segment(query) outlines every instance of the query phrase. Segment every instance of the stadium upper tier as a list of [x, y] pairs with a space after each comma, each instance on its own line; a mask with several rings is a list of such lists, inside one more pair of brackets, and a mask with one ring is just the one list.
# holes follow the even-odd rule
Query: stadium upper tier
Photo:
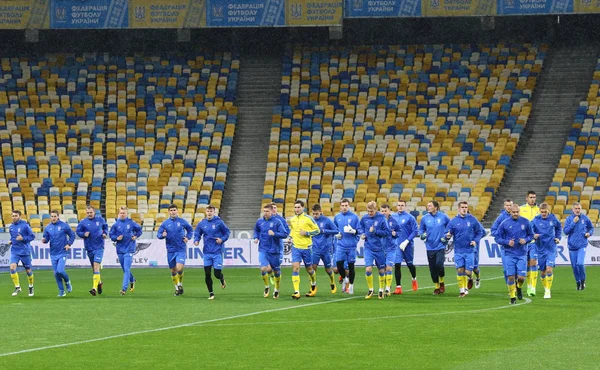
[[286, 52], [281, 86], [280, 105], [274, 109], [263, 201], [277, 203], [287, 217], [293, 214], [293, 202], [297, 199], [307, 200], [309, 206], [319, 202], [328, 217], [336, 213], [341, 198], [349, 198], [357, 211], [365, 212], [367, 201], [376, 200], [379, 204], [404, 199], [419, 218], [426, 212], [426, 203], [432, 199], [439, 200], [442, 209], [451, 216], [456, 214], [456, 201], [468, 200], [477, 219], [483, 217], [503, 177], [531, 111], [531, 95], [542, 67], [546, 45], [493, 45], [438, 45], [339, 47], [296, 47]]
[[128, 205], [131, 216], [148, 230], [154, 230], [165, 217], [170, 203], [178, 205], [184, 218], [196, 222], [203, 217], [203, 208], [210, 202], [219, 208], [226, 178], [238, 108], [234, 107], [239, 67], [239, 57], [230, 53], [216, 53], [204, 52], [191, 55], [148, 56], [144, 55], [120, 56], [104, 54], [55, 55], [1, 59], [0, 78], [0, 142], [2, 151], [0, 165], [0, 200], [2, 208], [2, 226], [10, 222], [12, 209], [22, 209], [35, 232], [48, 223], [50, 210], [58, 210], [72, 227], [84, 216], [87, 203], [104, 211], [109, 224], [113, 223], [120, 206]]
[[546, 197], [545, 201], [553, 207], [553, 213], [563, 221], [572, 213], [571, 206], [574, 202], [581, 202], [583, 210], [595, 225], [598, 221], [600, 209], [600, 184], [598, 178], [600, 171], [600, 149], [599, 145], [600, 133], [600, 113], [599, 109], [600, 99], [600, 58], [596, 65], [596, 69], [585, 101], [580, 102], [572, 128], [569, 133], [561, 159]]

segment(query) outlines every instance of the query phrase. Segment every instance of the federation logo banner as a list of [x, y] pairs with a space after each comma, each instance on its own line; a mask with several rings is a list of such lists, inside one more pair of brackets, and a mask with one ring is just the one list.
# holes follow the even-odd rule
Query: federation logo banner
[[302, 0], [286, 0], [286, 24], [289, 26], [338, 26], [342, 24], [343, 12], [343, 1], [339, 0], [324, 0], [320, 1]]
[[205, 4], [205, 0], [130, 0], [129, 7], [129, 22], [130, 28], [200, 28], [206, 26]]
[[207, 26], [212, 27], [262, 27], [285, 26], [284, 11], [285, 5], [284, 0], [208, 0], [207, 7]]
[[453, 16], [475, 16], [496, 15], [496, 0], [422, 0], [422, 13], [424, 16], [435, 17], [440, 16], [444, 17]]
[[498, 7], [498, 14], [503, 15], [539, 14], [550, 14], [557, 13], [561, 14], [573, 12], [573, 0], [500, 0]]
[[128, 28], [128, 0], [51, 0], [50, 15], [50, 27], [56, 29], [72, 29], [95, 28]]
[[346, 0], [345, 5], [345, 17], [351, 18], [362, 17], [417, 17], [421, 15], [421, 0]]
[[0, 29], [44, 29], [49, 28], [49, 0], [0, 0]]

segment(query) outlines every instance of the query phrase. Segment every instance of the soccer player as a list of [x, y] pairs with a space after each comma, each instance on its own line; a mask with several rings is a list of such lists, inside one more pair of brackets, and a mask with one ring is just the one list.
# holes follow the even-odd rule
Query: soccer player
[[465, 200], [458, 203], [458, 215], [449, 222], [446, 228], [446, 239], [454, 238], [454, 253], [455, 265], [457, 272], [457, 278], [459, 290], [459, 297], [465, 297], [473, 286], [472, 273], [474, 266], [474, 258], [475, 248], [479, 246], [479, 242], [484, 235], [483, 228], [475, 217], [468, 212], [468, 204]]
[[76, 233], [80, 238], [84, 239], [84, 245], [93, 270], [93, 288], [89, 291], [92, 296], [96, 296], [96, 294], [102, 294], [103, 288], [103, 284], [101, 280], [100, 270], [104, 251], [104, 240], [108, 234], [108, 226], [106, 222], [103, 218], [96, 214], [96, 210], [89, 205], [86, 209], [86, 217], [78, 225], [76, 229]]
[[72, 293], [72, 285], [68, 276], [65, 270], [66, 261], [68, 257], [68, 252], [76, 238], [75, 234], [67, 223], [60, 221], [58, 211], [51, 211], [50, 216], [51, 222], [44, 228], [42, 244], [50, 243], [50, 256], [55, 279], [59, 290], [58, 297], [62, 297], [66, 296], [65, 289], [65, 284], [67, 293]]
[[313, 219], [304, 212], [304, 202], [298, 199], [294, 204], [294, 208], [295, 216], [290, 219], [290, 237], [293, 241], [292, 254], [292, 279], [294, 290], [293, 299], [300, 299], [300, 291], [299, 293], [300, 280], [299, 271], [301, 262], [303, 262], [311, 282], [310, 289], [306, 294], [307, 297], [313, 297], [317, 294], [316, 276], [316, 272], [312, 267], [312, 237], [318, 234], [320, 231], [318, 226]]
[[[513, 201], [507, 197], [503, 203], [504, 209], [496, 219], [491, 227], [490, 232], [491, 236], [494, 237], [496, 236], [496, 232], [502, 222], [507, 219], [511, 217], [511, 210], [513, 205]], [[507, 277], [506, 275], [506, 271], [503, 271], [506, 283], [508, 283]], [[476, 289], [480, 283], [476, 280]], [[501, 253], [504, 251], [501, 247]]]
[[[290, 233], [290, 229], [288, 224], [285, 218], [281, 215], [278, 212], [277, 206], [275, 202], [268, 203], [272, 208], [272, 218], [279, 220], [282, 224], [287, 234], [286, 239]], [[283, 263], [284, 253], [284, 248], [285, 238], [280, 240], [280, 255], [281, 263]], [[274, 271], [271, 269], [268, 270], [270, 282], [274, 287]]]
[[334, 236], [337, 232], [335, 225], [329, 218], [322, 215], [322, 210], [320, 204], [314, 204], [312, 208], [312, 216], [315, 223], [319, 226], [320, 232], [312, 238], [313, 245], [312, 256], [312, 269], [316, 272], [320, 261], [322, 260], [324, 265], [325, 270], [329, 277], [330, 281], [330, 288], [333, 295], [337, 290], [335, 279], [332, 267], [332, 251]]
[[[536, 296], [536, 289], [538, 274], [538, 265], [537, 261], [538, 255], [536, 244], [534, 243], [528, 246], [527, 257], [527, 296]], [[536, 216], [540, 214], [540, 210], [536, 203], [536, 193], [530, 190], [527, 194], [526, 203], [520, 207], [520, 215], [530, 221], [532, 221]]]
[[220, 282], [222, 290], [226, 288], [226, 282], [222, 273], [223, 263], [223, 253], [224, 243], [229, 239], [230, 231], [222, 219], [215, 214], [215, 207], [209, 204], [205, 211], [206, 217], [197, 224], [194, 235], [194, 245], [198, 246], [201, 238], [203, 238], [203, 247], [204, 261], [205, 281], [209, 294], [208, 300], [213, 300], [215, 296], [213, 290], [213, 282], [210, 270], [214, 268], [214, 275]]
[[266, 299], [269, 295], [269, 281], [268, 270], [273, 270], [274, 274], [274, 287], [273, 298], [278, 300], [281, 275], [281, 263], [280, 252], [281, 239], [289, 236], [281, 222], [281, 221], [272, 217], [273, 208], [269, 203], [263, 207], [263, 217], [259, 218], [255, 225], [253, 238], [255, 244], [258, 244], [260, 269], [265, 288], [263, 295]]
[[450, 220], [448, 216], [439, 210], [440, 207], [438, 201], [432, 200], [427, 205], [428, 214], [422, 217], [418, 233], [421, 239], [425, 241], [430, 272], [432, 280], [435, 286], [433, 294], [436, 295], [443, 294], [445, 290], [444, 278], [445, 274], [444, 264], [445, 258], [445, 250], [447, 242], [445, 238], [445, 230]]
[[377, 211], [377, 204], [373, 201], [367, 202], [367, 214], [361, 218], [358, 231], [361, 239], [365, 240], [364, 256], [365, 268], [365, 272], [368, 288], [368, 292], [365, 298], [370, 299], [374, 293], [372, 270], [374, 262], [378, 270], [379, 274], [379, 290], [378, 295], [379, 299], [384, 299], [385, 275], [386, 262], [385, 255], [385, 239], [392, 235], [388, 225], [388, 223], [384, 215]]
[[31, 264], [32, 260], [31, 253], [31, 247], [30, 242], [35, 239], [35, 235], [27, 222], [21, 219], [21, 212], [18, 210], [12, 210], [12, 223], [9, 227], [11, 249], [10, 264], [10, 275], [15, 287], [12, 296], [18, 295], [21, 291], [18, 272], [17, 271], [18, 264], [20, 261], [27, 274], [29, 285], [29, 297], [34, 296], [34, 277]]
[[128, 217], [128, 207], [122, 206], [119, 210], [118, 218], [110, 229], [109, 234], [110, 239], [115, 243], [118, 259], [124, 273], [122, 283], [122, 288], [119, 293], [124, 296], [129, 285], [130, 292], [134, 292], [136, 279], [131, 272], [131, 268], [133, 260], [133, 256], [136, 250], [136, 241], [142, 234], [141, 226]]
[[175, 296], [183, 295], [184, 291], [183, 285], [184, 273], [184, 268], [186, 260], [187, 242], [192, 238], [193, 230], [192, 226], [185, 220], [178, 216], [178, 209], [175, 204], [171, 204], [168, 209], [169, 217], [159, 227], [157, 235], [158, 239], [165, 239], [167, 251], [168, 264], [171, 271], [172, 280], [175, 287]]
[[[520, 300], [523, 298], [522, 291], [522, 286], [525, 280], [527, 260], [527, 246], [533, 239], [533, 234], [529, 222], [526, 218], [520, 216], [520, 207], [514, 204], [511, 208], [511, 218], [505, 220], [499, 227], [496, 232], [495, 239], [503, 250], [502, 257], [503, 268], [507, 276], [507, 282], [510, 298], [510, 304], [516, 304], [516, 297]], [[515, 274], [517, 277], [516, 288], [515, 285]]]
[[396, 236], [396, 242], [398, 246], [396, 250], [395, 263], [395, 273], [396, 287], [393, 294], [397, 295], [402, 294], [401, 277], [401, 265], [404, 260], [412, 278], [412, 291], [418, 291], [418, 284], [416, 274], [416, 268], [413, 263], [414, 259], [414, 243], [413, 239], [417, 236], [419, 231], [416, 219], [407, 210], [405, 200], [399, 200], [397, 203], [397, 212], [391, 215], [398, 224], [400, 229]]
[[400, 227], [394, 217], [391, 217], [391, 211], [388, 204], [383, 204], [380, 209], [380, 211], [386, 219], [391, 234], [384, 239], [385, 263], [385, 296], [390, 296], [392, 279], [393, 279], [393, 271], [396, 259], [396, 250], [398, 247], [396, 244], [397, 236], [400, 231]]
[[585, 215], [581, 213], [581, 203], [575, 202], [572, 207], [572, 214], [565, 220], [564, 232], [568, 237], [568, 245], [571, 265], [573, 270], [574, 276], [577, 283], [577, 290], [584, 290], [586, 287], [585, 255], [589, 237], [593, 235], [594, 229], [590, 219]]
[[[349, 210], [349, 199], [343, 198], [340, 203], [340, 212], [334, 217], [334, 223], [339, 231], [336, 235], [337, 243], [335, 259], [339, 274], [343, 278], [342, 287], [342, 293], [354, 294], [353, 286], [355, 277], [356, 250], [359, 236], [357, 230], [360, 221], [357, 215]], [[348, 277], [346, 274], [345, 263], [347, 263], [348, 271]]]
[[562, 229], [560, 221], [554, 215], [550, 213], [550, 206], [546, 203], [541, 203], [539, 207], [540, 209], [540, 215], [536, 216], [531, 223], [533, 233], [539, 257], [538, 262], [541, 273], [542, 282], [545, 289], [544, 299], [551, 299], [551, 289], [553, 281], [553, 269], [555, 265], [557, 250], [556, 245], [560, 243], [560, 239], [562, 234]]

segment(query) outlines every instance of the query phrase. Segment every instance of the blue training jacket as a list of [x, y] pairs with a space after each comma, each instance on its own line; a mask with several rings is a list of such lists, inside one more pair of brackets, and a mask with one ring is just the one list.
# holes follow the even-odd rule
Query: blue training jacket
[[547, 218], [543, 219], [540, 213], [533, 219], [530, 224], [533, 234], [540, 234], [539, 238], [535, 242], [539, 254], [543, 254], [556, 253], [556, 244], [554, 240], [555, 238], [560, 240], [562, 235], [562, 227], [560, 221], [553, 214], [549, 214]]
[[[364, 215], [360, 221], [359, 232], [366, 237], [365, 240], [365, 248], [375, 252], [384, 251], [385, 245], [385, 240], [388, 236], [392, 236], [386, 219], [384, 215], [377, 211], [374, 216]], [[372, 226], [374, 228], [373, 232], [369, 231]]]
[[[454, 242], [455, 253], [466, 253], [473, 252], [479, 245], [481, 238], [485, 236], [485, 231], [476, 218], [470, 214], [467, 214], [463, 217], [458, 215], [449, 222], [444, 232], [452, 234]], [[472, 247], [471, 242], [475, 241], [476, 245]]]
[[568, 237], [568, 248], [571, 250], [575, 250], [579, 249], [586, 248], [588, 244], [588, 241], [584, 233], [588, 233], [593, 236], [594, 228], [589, 218], [585, 214], [580, 214], [579, 221], [575, 224], [573, 221], [575, 215], [571, 215], [566, 219], [565, 224], [563, 231]]
[[444, 236], [447, 225], [450, 221], [449, 217], [445, 213], [438, 211], [434, 216], [430, 213], [422, 217], [419, 230], [419, 235], [427, 234], [427, 238], [425, 240], [426, 249], [429, 251], [441, 250], [445, 249], [445, 244], [442, 240]]
[[[214, 216], [210, 220], [206, 218], [200, 221], [197, 226], [194, 233], [194, 242], [199, 242], [202, 237], [203, 240], [203, 254], [218, 254], [222, 253], [223, 248], [230, 235], [230, 231], [220, 217]], [[216, 240], [219, 237], [223, 243], [221, 244], [217, 244]]]
[[[390, 217], [386, 219], [388, 226], [390, 230], [390, 235], [384, 238], [384, 247], [386, 251], [394, 251], [398, 244], [397, 242], [399, 233], [402, 231], [398, 223], [394, 217], [391, 214]], [[396, 237], [392, 236], [392, 231], [396, 231]]]
[[54, 257], [61, 257], [67, 255], [69, 252], [65, 250], [65, 246], [68, 245], [72, 246], [76, 237], [70, 226], [66, 223], [60, 220], [55, 223], [48, 224], [44, 229], [43, 238], [50, 246], [50, 254]]
[[[272, 217], [268, 219], [262, 217], [257, 220], [255, 225], [253, 238], [259, 240], [258, 248], [260, 252], [271, 253], [275, 253], [279, 254], [281, 251], [281, 239], [286, 238], [288, 235], [284, 227], [279, 219]], [[273, 231], [274, 235], [272, 236], [268, 234], [269, 229]]]
[[[11, 223], [9, 227], [10, 238], [11, 244], [11, 254], [22, 256], [27, 256], [31, 255], [31, 241], [35, 240], [35, 236], [30, 226], [25, 220], [21, 219], [16, 223]], [[21, 237], [24, 239], [20, 241], [16, 239], [20, 233]]]
[[332, 220], [325, 216], [321, 216], [318, 218], [314, 219], [315, 223], [319, 226], [320, 233], [312, 237], [313, 247], [313, 252], [329, 251], [332, 249], [334, 236], [338, 233], [337, 227]]
[[[141, 226], [130, 218], [126, 218], [125, 220], [117, 219], [110, 229], [109, 236], [111, 240], [115, 243], [117, 254], [135, 253], [137, 241], [131, 239], [135, 235], [137, 240], [142, 234]], [[124, 237], [120, 240], [117, 240], [117, 238], [122, 235]]]
[[414, 246], [414, 238], [419, 234], [419, 228], [416, 220], [413, 215], [405, 211], [399, 212], [392, 213], [391, 217], [394, 218], [399, 226], [399, 231], [396, 237], [396, 244], [398, 245], [406, 240], [410, 241], [409, 242], [406, 248]]
[[[360, 221], [358, 217], [355, 213], [349, 211], [345, 213], [340, 212], [336, 215], [334, 219], [334, 223], [338, 229], [338, 233], [341, 233], [342, 237], [341, 239], [337, 241], [337, 248], [340, 248], [346, 250], [356, 249], [359, 238], [359, 232], [358, 230]], [[344, 227], [349, 225], [355, 230], [357, 230], [356, 234], [353, 234], [344, 232]]]
[[[173, 252], [186, 251], [187, 245], [183, 239], [186, 238], [191, 241], [193, 234], [193, 228], [184, 218], [176, 217], [175, 219], [169, 218], [164, 221], [160, 226], [157, 235], [157, 239], [165, 239], [167, 251], [171, 253]], [[162, 236], [164, 231], [167, 231], [167, 237]]]
[[[105, 220], [101, 216], [96, 215], [93, 219], [86, 218], [80, 221], [76, 229], [76, 235], [84, 240], [84, 245], [86, 250], [91, 251], [96, 250], [103, 249], [105, 244], [104, 241], [103, 234], [108, 236], [108, 226]], [[84, 237], [86, 232], [90, 233], [88, 237]]]
[[510, 214], [504, 210], [503, 210], [494, 222], [492, 226], [491, 227], [490, 232], [492, 236], [495, 236], [498, 228], [503, 221], [509, 218], [510, 218]]
[[[502, 222], [496, 232], [495, 241], [504, 249], [504, 255], [518, 257], [526, 256], [529, 243], [533, 240], [533, 234], [528, 220], [521, 216], [516, 220], [511, 217]], [[525, 244], [523, 245], [519, 244], [519, 239], [525, 239]], [[509, 244], [510, 240], [514, 240], [514, 246], [510, 248]]]

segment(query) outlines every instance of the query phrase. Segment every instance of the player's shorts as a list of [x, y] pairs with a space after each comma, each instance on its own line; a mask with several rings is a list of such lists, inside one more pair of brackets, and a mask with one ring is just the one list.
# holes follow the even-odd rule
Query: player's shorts
[[528, 243], [527, 256], [527, 260], [536, 259], [538, 259], [538, 252], [537, 245], [534, 243], [530, 243], [529, 245]]
[[217, 253], [213, 254], [204, 254], [204, 267], [207, 267], [211, 266], [215, 269], [222, 269], [223, 267], [223, 255], [220, 253]]
[[184, 251], [177, 251], [175, 252], [168, 252], [167, 254], [167, 258], [169, 266], [169, 268], [175, 268], [177, 264], [180, 264], [185, 265], [186, 259], [186, 252]]
[[474, 252], [465, 252], [457, 253], [455, 252], [454, 256], [455, 266], [457, 269], [460, 268], [464, 268], [465, 270], [472, 271], [474, 267]]
[[395, 265], [396, 255], [397, 252], [395, 247], [395, 249], [385, 251], [385, 262], [386, 266], [393, 266]]
[[374, 262], [378, 269], [384, 269], [386, 264], [386, 260], [384, 251], [373, 251], [365, 247], [364, 252], [364, 259], [365, 267], [373, 266]]
[[292, 247], [292, 263], [296, 263], [303, 262], [305, 266], [312, 266], [313, 259], [312, 254], [312, 248], [303, 249], [295, 248], [297, 247]]
[[103, 259], [104, 249], [105, 248], [99, 248], [101, 249], [93, 250], [87, 250], [87, 254], [91, 265], [95, 263], [97, 263], [101, 264]]
[[10, 259], [10, 264], [17, 264], [17, 267], [19, 262], [21, 262], [23, 267], [26, 269], [30, 269], [32, 265], [32, 259], [31, 255], [23, 255], [11, 254]]
[[355, 248], [349, 249], [341, 248], [337, 248], [335, 255], [335, 259], [336, 263], [339, 261], [343, 261], [349, 263], [355, 263], [356, 261], [356, 250]]
[[325, 268], [331, 268], [332, 266], [332, 255], [330, 252], [329, 248], [325, 248], [317, 251], [313, 246], [312, 257], [312, 264], [315, 265], [319, 265], [319, 262], [322, 260]]
[[280, 254], [279, 252], [273, 253], [263, 252], [259, 251], [259, 262], [261, 267], [264, 267], [271, 266], [271, 268], [275, 270], [279, 270], [281, 265], [281, 261]]
[[414, 260], [414, 245], [409, 244], [405, 249], [403, 252], [398, 246], [396, 249], [395, 259], [395, 263], [400, 263], [404, 262], [408, 265], [412, 265]]
[[538, 254], [538, 269], [541, 271], [545, 271], [547, 267], [555, 268], [556, 258], [556, 252], [552, 253]]
[[502, 258], [502, 262], [504, 271], [505, 271], [507, 276], [512, 276], [516, 275], [521, 277], [525, 277], [527, 272], [527, 260], [526, 256], [513, 256], [504, 254]]

